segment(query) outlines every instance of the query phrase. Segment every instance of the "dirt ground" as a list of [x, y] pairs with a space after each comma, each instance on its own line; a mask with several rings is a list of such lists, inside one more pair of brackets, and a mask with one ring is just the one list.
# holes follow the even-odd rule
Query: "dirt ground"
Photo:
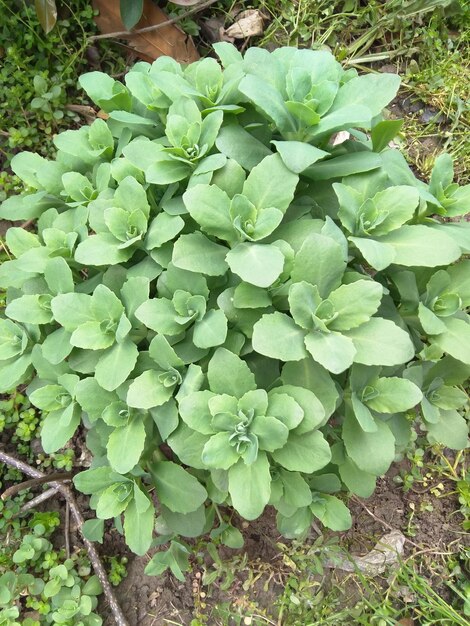
[[[227, 550], [224, 556], [229, 560], [247, 554], [246, 566], [234, 559], [235, 577], [228, 590], [221, 589], [222, 580], [217, 580], [207, 588], [200, 585], [205, 566], [210, 566], [211, 560], [207, 555], [193, 560], [193, 568], [183, 584], [167, 573], [159, 577], [149, 577], [143, 573], [149, 557], [136, 558], [127, 553], [122, 540], [115, 531], [107, 536], [102, 550], [104, 554], [117, 552], [129, 556], [128, 575], [117, 589], [117, 595], [130, 626], [166, 626], [170, 624], [189, 626], [196, 615], [204, 614], [211, 617], [213, 609], [219, 606], [241, 604], [255, 606], [272, 619], [277, 619], [276, 601], [290, 572], [282, 562], [282, 553], [276, 545], [277, 541], [289, 546], [289, 541], [282, 538], [277, 531], [273, 511], [268, 508], [263, 517], [248, 524], [237, 524], [245, 537], [245, 547], [240, 550]], [[422, 550], [445, 551], [456, 540], [463, 541], [460, 515], [452, 514], [458, 507], [453, 496], [437, 498], [427, 493], [411, 491], [405, 494], [394, 478], [408, 464], [404, 461], [378, 482], [377, 491], [367, 500], [350, 500], [353, 522], [352, 529], [344, 533], [327, 533], [328, 540], [336, 535], [341, 546], [355, 555], [363, 555], [370, 551], [380, 538], [392, 529], [401, 530], [406, 536], [412, 535], [405, 544], [404, 557], [419, 546]], [[325, 568], [325, 575], [332, 585], [342, 578], [341, 572]], [[104, 626], [113, 626], [113, 621], [103, 605]], [[236, 622], [213, 621], [209, 618], [208, 624], [222, 624], [230, 626]], [[432, 500], [433, 510], [423, 510], [428, 500]], [[307, 544], [318, 538], [313, 530]], [[451, 485], [445, 485], [444, 493], [449, 493]], [[413, 504], [415, 512], [410, 520]]]

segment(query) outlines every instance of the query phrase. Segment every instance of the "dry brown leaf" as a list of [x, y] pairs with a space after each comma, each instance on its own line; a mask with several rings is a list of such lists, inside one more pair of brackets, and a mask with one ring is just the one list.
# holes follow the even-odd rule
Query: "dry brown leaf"
[[245, 11], [244, 11], [237, 16], [237, 20], [226, 30], [225, 34], [229, 37], [237, 39], [244, 39], [249, 37], [262, 35], [264, 31], [264, 22], [262, 14], [257, 9], [250, 9]]
[[400, 624], [402, 626], [414, 626], [415, 623], [413, 619], [409, 618], [403, 618], [397, 623]]
[[[182, 63], [189, 63], [199, 59], [199, 55], [191, 37], [174, 24], [170, 24], [154, 31], [119, 37], [127, 40], [140, 58], [150, 62], [163, 55], [170, 56]], [[120, 3], [115, 0], [93, 0], [93, 7], [100, 12], [95, 18], [96, 24], [103, 34], [125, 31], [120, 15]], [[140, 29], [167, 21], [168, 17], [152, 0], [144, 0], [144, 6], [142, 18], [135, 27], [136, 31]]]

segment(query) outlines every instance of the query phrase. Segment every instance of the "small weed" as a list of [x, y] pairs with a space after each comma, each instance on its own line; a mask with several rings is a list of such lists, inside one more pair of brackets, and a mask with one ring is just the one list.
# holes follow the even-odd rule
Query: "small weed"
[[109, 570], [108, 577], [111, 584], [115, 586], [119, 585], [124, 579], [127, 575], [127, 564], [128, 560], [127, 557], [110, 556], [107, 559], [109, 565], [108, 570]]

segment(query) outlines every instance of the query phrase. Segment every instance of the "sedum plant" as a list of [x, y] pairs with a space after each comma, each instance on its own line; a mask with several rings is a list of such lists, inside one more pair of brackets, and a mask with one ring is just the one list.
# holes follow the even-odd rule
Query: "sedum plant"
[[[51, 162], [27, 151], [14, 157], [11, 165], [28, 190], [3, 202], [0, 217], [35, 221], [37, 232], [11, 227], [5, 240], [13, 258], [0, 266], [0, 286], [8, 290], [5, 316], [0, 321], [0, 391], [28, 381], [30, 401], [44, 412], [41, 441], [49, 454], [63, 447], [79, 428], [87, 430], [87, 445], [95, 457], [91, 468], [75, 476], [75, 487], [90, 495], [98, 520], [87, 524], [91, 537], [98, 539], [105, 519], [113, 519], [136, 554], [169, 541], [168, 552], [158, 552], [147, 569], [157, 574], [168, 567], [179, 577], [188, 565], [188, 549], [181, 539], [209, 532], [231, 546], [240, 546], [239, 532], [223, 518], [219, 507], [232, 506], [244, 519], [256, 519], [268, 505], [276, 508], [279, 530], [288, 537], [304, 536], [314, 517], [333, 530], [345, 530], [350, 524], [349, 510], [336, 494], [346, 490], [365, 498], [419, 429], [431, 440], [459, 450], [467, 445], [466, 400], [462, 387], [470, 369], [469, 274], [470, 230], [463, 217], [470, 204], [470, 188], [453, 185], [450, 157], [438, 157], [429, 185], [415, 178], [401, 153], [387, 147], [401, 125], [383, 118], [382, 111], [397, 93], [399, 77], [345, 71], [329, 52], [281, 48], [271, 53], [252, 47], [243, 57], [233, 46], [223, 43], [214, 46], [221, 63], [210, 57], [184, 67], [164, 56], [153, 63], [137, 63], [122, 83], [96, 71], [82, 76], [81, 85], [108, 119], [56, 136], [57, 157]], [[348, 139], [338, 144], [338, 132], [347, 131]]]

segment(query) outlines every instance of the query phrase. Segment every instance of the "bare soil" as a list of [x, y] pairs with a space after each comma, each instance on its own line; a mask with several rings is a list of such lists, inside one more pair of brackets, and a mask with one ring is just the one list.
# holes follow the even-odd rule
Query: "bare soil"
[[[190, 626], [193, 619], [198, 619], [198, 624], [229, 626], [236, 623], [222, 613], [225, 606], [235, 613], [238, 608], [256, 607], [256, 612], [273, 620], [277, 620], [278, 610], [276, 603], [291, 572], [282, 557], [282, 552], [276, 544], [289, 545], [289, 541], [281, 537], [276, 529], [274, 512], [268, 509], [261, 518], [248, 524], [239, 522], [238, 526], [245, 537], [245, 547], [241, 550], [227, 550], [223, 555], [234, 570], [234, 579], [227, 590], [222, 589], [224, 578], [219, 579], [207, 588], [201, 584], [204, 568], [210, 566], [211, 560], [198, 543], [192, 569], [184, 584], [167, 574], [157, 578], [144, 575], [144, 569], [150, 557], [138, 558], [128, 554], [129, 560], [128, 575], [118, 588], [117, 595], [130, 626], [165, 626], [175, 623], [182, 626]], [[355, 555], [365, 555], [390, 528], [400, 530], [410, 539], [405, 545], [405, 557], [419, 547], [433, 552], [445, 551], [456, 541], [465, 542], [461, 526], [461, 515], [452, 513], [458, 509], [456, 498], [451, 495], [440, 498], [431, 495], [428, 491], [404, 493], [402, 488], [393, 478], [408, 465], [404, 462], [378, 481], [377, 489], [373, 496], [366, 500], [351, 499], [349, 503], [353, 517], [353, 527], [346, 533], [327, 532], [325, 538], [337, 537], [341, 546]], [[121, 537], [114, 531], [106, 537], [103, 554], [127, 554]], [[330, 586], [346, 578], [344, 573], [326, 568], [322, 583]], [[360, 595], [360, 589], [355, 589], [348, 596], [353, 607]], [[104, 626], [113, 626], [113, 622], [103, 605]], [[312, 535], [306, 542], [306, 546], [318, 536], [312, 530]], [[451, 491], [451, 484], [444, 486], [444, 495]], [[423, 509], [431, 501], [433, 510]], [[245, 553], [247, 559], [244, 567], [241, 558]], [[411, 520], [412, 509], [410, 505], [414, 505], [414, 512]], [[437, 592], [440, 581], [435, 581]]]

